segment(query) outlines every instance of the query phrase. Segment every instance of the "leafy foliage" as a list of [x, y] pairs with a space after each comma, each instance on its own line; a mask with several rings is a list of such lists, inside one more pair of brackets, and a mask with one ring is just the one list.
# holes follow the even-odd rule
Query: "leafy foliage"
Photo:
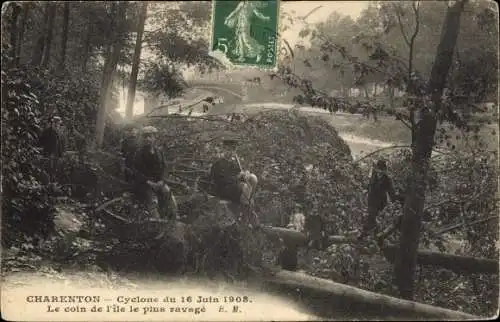
[[[293, 65], [283, 65], [278, 72], [270, 77], [280, 77], [285, 83], [302, 91], [302, 98], [296, 101], [310, 104], [331, 111], [341, 110], [355, 113], [365, 109], [369, 115], [373, 111], [394, 116], [412, 128], [415, 122], [413, 114], [416, 107], [426, 103], [424, 98], [427, 92], [425, 75], [430, 71], [430, 65], [439, 37], [434, 31], [439, 30], [445, 7], [442, 3], [430, 2], [422, 2], [417, 10], [417, 19], [411, 4], [394, 4], [390, 3], [370, 4], [355, 23], [350, 17], [344, 17], [336, 13], [332, 14], [327, 21], [313, 25], [308, 25], [301, 33], [302, 37], [309, 39], [311, 45], [305, 60], [300, 56], [294, 57]], [[462, 24], [463, 28], [459, 41], [457, 59], [450, 77], [449, 90], [444, 100], [440, 118], [465, 129], [468, 122], [461, 110], [479, 111], [476, 104], [496, 93], [497, 75], [491, 71], [497, 69], [496, 48], [493, 42], [495, 29], [479, 17], [487, 16], [491, 10], [486, 2], [473, 2], [464, 19], [471, 22]], [[385, 87], [384, 91], [392, 92], [396, 89], [406, 91], [401, 107], [396, 107], [390, 102], [379, 102], [369, 94], [365, 86], [372, 83], [381, 84]], [[354, 104], [344, 90], [352, 88], [365, 88], [365, 99], [355, 98]], [[485, 28], [490, 31], [479, 39], [470, 39], [471, 29], [475, 30]], [[417, 33], [410, 51], [411, 57], [408, 61], [408, 48], [414, 29]], [[332, 73], [314, 73], [314, 71], [325, 67], [332, 69]], [[476, 51], [478, 42], [486, 51]], [[307, 67], [296, 70], [302, 61]], [[330, 94], [332, 88], [343, 95]], [[327, 82], [317, 77], [329, 77]], [[472, 43], [476, 44], [472, 50]]]
[[[413, 236], [408, 232], [421, 221], [410, 213], [424, 204], [415, 195], [425, 192], [426, 185], [439, 192], [449, 190], [457, 180], [464, 189], [460, 192], [456, 189], [449, 195], [444, 192], [438, 198], [436, 191], [425, 198], [445, 207], [430, 204], [429, 208], [439, 209], [433, 220], [441, 223], [450, 222], [462, 213], [475, 218], [491, 215], [490, 210], [475, 204], [475, 208], [469, 208], [459, 201], [450, 199], [458, 194], [464, 200], [474, 199], [473, 194], [468, 188], [473, 185], [470, 172], [468, 182], [461, 182], [465, 173], [450, 176], [445, 186], [440, 186], [440, 172], [442, 165], [429, 160], [431, 149], [435, 147], [454, 150], [459, 142], [468, 145], [468, 137], [489, 128], [484, 120], [492, 117], [491, 113], [485, 113], [485, 118], [476, 117], [483, 112], [477, 105], [485, 100], [497, 101], [492, 93], [497, 91], [497, 76], [482, 68], [490, 65], [497, 71], [498, 58], [495, 52], [498, 37], [492, 23], [490, 32], [483, 33], [484, 38], [472, 39], [469, 33], [472, 29], [486, 28], [483, 19], [492, 9], [487, 2], [477, 1], [468, 4], [463, 19], [469, 22], [460, 24], [462, 31], [457, 41], [456, 57], [453, 61], [447, 82], [440, 81], [437, 87], [436, 67], [445, 60], [441, 57], [443, 46], [452, 44], [434, 32], [441, 29], [443, 16], [452, 17], [452, 11], [444, 3], [430, 2], [387, 3], [383, 2], [372, 2], [354, 24], [334, 13], [327, 22], [307, 26], [299, 35], [308, 39], [311, 44], [308, 54], [295, 57], [291, 55], [293, 63], [288, 59], [271, 78], [277, 78], [287, 85], [302, 91], [293, 100], [300, 104], [307, 104], [333, 112], [340, 110], [353, 113], [363, 111], [377, 120], [377, 114], [392, 116], [401, 121], [411, 132], [411, 152], [405, 156], [395, 156], [396, 163], [403, 161], [400, 170], [413, 169], [399, 174], [403, 188], [413, 200], [407, 206], [405, 212], [404, 228], [408, 233], [401, 238], [402, 249], [411, 249], [411, 255], [399, 254], [402, 260], [395, 261], [401, 295], [411, 297], [413, 291], [403, 284], [413, 285], [405, 277], [414, 278], [406, 273], [414, 270], [409, 258], [415, 253], [418, 242], [418, 233]], [[475, 156], [482, 155], [487, 159], [489, 152], [483, 151], [463, 159], [451, 154], [445, 161], [457, 165], [467, 163], [466, 169], [474, 168]], [[495, 186], [495, 173], [484, 172], [481, 177]], [[363, 99], [357, 94], [352, 100], [347, 90], [355, 89], [364, 91]], [[384, 96], [388, 99], [382, 102], [376, 97], [377, 85], [383, 85], [379, 96]], [[481, 53], [470, 52], [471, 46], [490, 48]], [[326, 67], [333, 73], [307, 73]], [[445, 88], [442, 97], [431, 96], [437, 90], [442, 91], [441, 84]], [[485, 147], [476, 139], [473, 145], [481, 149]], [[495, 197], [482, 189], [486, 199]], [[428, 244], [430, 236], [424, 234], [423, 241]], [[395, 93], [402, 97], [396, 106]], [[435, 119], [439, 130], [434, 137]], [[451, 25], [446, 24], [444, 30], [452, 30]], [[296, 68], [302, 61], [305, 68]], [[328, 83], [325, 78], [337, 79]], [[493, 129], [488, 135], [497, 135]], [[438, 55], [434, 55], [439, 44]], [[432, 68], [432, 79], [428, 77]], [[485, 238], [491, 245], [492, 239]], [[428, 161], [432, 165], [428, 171]], [[495, 201], [493, 208], [498, 209]]]
[[162, 93], [167, 95], [170, 97], [174, 97], [178, 96], [187, 88], [187, 84], [183, 78], [181, 73], [171, 65], [162, 65], [155, 63], [157, 64], [151, 64], [149, 68], [145, 72], [144, 77], [140, 84], [141, 88], [154, 93]]
[[154, 55], [154, 61], [146, 65], [142, 83], [142, 88], [153, 93], [162, 93], [172, 96], [179, 94], [185, 85], [181, 72], [182, 67], [197, 67], [200, 72], [210, 71], [215, 68], [223, 68], [218, 62], [208, 55], [208, 40], [203, 32], [210, 22], [210, 2], [203, 2], [189, 3], [185, 2], [178, 4], [153, 6], [153, 12], [148, 19], [157, 27], [153, 30], [146, 32], [144, 42], [146, 46]]
[[[40, 130], [41, 114], [38, 108], [39, 103], [38, 98], [27, 81], [27, 72], [19, 69], [2, 70], [2, 139], [2, 178], [2, 188], [4, 196], [2, 206], [2, 214], [12, 214], [5, 218], [8, 225], [21, 220], [20, 213], [33, 213], [37, 215], [48, 212], [51, 204], [47, 194], [49, 187], [40, 183], [42, 172], [40, 166], [41, 157], [39, 151], [35, 148], [38, 138], [38, 134]], [[9, 57], [4, 56], [5, 51], [2, 51], [3, 61], [8, 61]], [[41, 227], [42, 231], [47, 231], [46, 227]], [[44, 226], [48, 225], [46, 221]]]

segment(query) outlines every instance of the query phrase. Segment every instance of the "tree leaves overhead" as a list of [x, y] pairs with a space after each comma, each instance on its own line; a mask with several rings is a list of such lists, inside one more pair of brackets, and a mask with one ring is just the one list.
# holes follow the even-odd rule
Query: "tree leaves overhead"
[[[144, 75], [154, 75], [154, 79], [164, 79], [162, 85], [154, 85], [152, 80], [144, 79], [144, 89], [161, 90], [166, 93], [180, 93], [177, 85], [180, 80], [180, 71], [183, 66], [196, 66], [201, 73], [214, 68], [223, 68], [218, 61], [209, 56], [209, 40], [205, 31], [210, 22], [211, 2], [204, 2], [189, 2], [156, 4], [150, 16], [152, 26], [152, 30], [145, 32], [145, 45], [154, 54], [153, 59], [154, 63], [150, 65]], [[172, 91], [167, 89], [165, 84], [172, 84]], [[177, 72], [172, 72], [173, 68]]]
[[302, 29], [299, 33], [299, 37], [304, 38], [309, 36], [311, 32], [311, 30], [309, 29]]
[[[335, 12], [325, 21], [314, 24], [307, 24], [300, 32], [298, 36], [310, 40], [311, 48], [303, 48], [303, 54], [292, 63], [295, 75], [283, 74], [287, 68], [281, 69], [281, 75], [286, 84], [302, 90], [306, 101], [326, 104], [320, 107], [330, 110], [328, 102], [339, 101], [339, 97], [327, 98], [330, 91], [345, 93], [345, 88], [356, 88], [366, 92], [366, 86], [374, 83], [385, 87], [383, 91], [405, 91], [402, 104], [408, 113], [395, 112], [394, 107], [374, 102], [375, 98], [367, 97], [356, 99], [364, 103], [355, 102], [351, 104], [345, 98], [341, 101], [350, 111], [355, 111], [359, 105], [386, 112], [407, 123], [411, 128], [410, 114], [426, 101], [427, 89], [427, 80], [439, 40], [442, 21], [447, 9], [446, 4], [432, 1], [419, 3], [418, 18], [415, 14], [415, 4], [411, 2], [375, 2], [370, 4], [355, 21], [350, 17]], [[443, 109], [438, 113], [442, 121], [449, 121], [461, 128], [465, 128], [465, 109], [479, 111], [471, 102], [480, 102], [484, 100], [494, 100], [498, 89], [498, 58], [497, 48], [498, 30], [492, 18], [492, 8], [485, 0], [470, 3], [464, 15], [458, 42], [456, 59], [449, 77], [449, 94], [443, 97]], [[324, 99], [318, 100], [316, 91], [301, 86], [296, 77], [307, 77], [313, 82], [314, 88], [323, 93]], [[409, 62], [409, 41], [414, 41], [411, 62]], [[418, 33], [412, 37], [418, 22]], [[324, 72], [326, 66], [329, 72]]]

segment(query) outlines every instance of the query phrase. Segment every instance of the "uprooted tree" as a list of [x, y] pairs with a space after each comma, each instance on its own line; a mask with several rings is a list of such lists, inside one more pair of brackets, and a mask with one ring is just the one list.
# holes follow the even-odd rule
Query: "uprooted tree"
[[[480, 122], [471, 117], [470, 109], [480, 111], [476, 104], [496, 94], [496, 74], [483, 70], [473, 85], [466, 76], [472, 65], [481, 70], [480, 64], [489, 64], [494, 67], [497, 63], [496, 55], [490, 44], [495, 43], [488, 37], [477, 40], [487, 47], [489, 55], [477, 54], [464, 57], [456, 49], [457, 39], [465, 44], [460, 48], [471, 46], [467, 39], [459, 39], [461, 17], [465, 7], [472, 8], [465, 18], [475, 21], [474, 28], [489, 30], [489, 37], [494, 33], [492, 28], [491, 8], [481, 2], [456, 1], [443, 8], [442, 4], [418, 2], [396, 4], [390, 3], [372, 3], [360, 18], [358, 26], [336, 16], [330, 20], [333, 26], [347, 26], [347, 28], [331, 28], [326, 22], [312, 28], [308, 25], [300, 34], [304, 37], [310, 37], [312, 54], [319, 54], [319, 60], [329, 65], [334, 75], [340, 79], [339, 87], [359, 87], [364, 89], [365, 98], [353, 103], [343, 95], [337, 97], [315, 87], [314, 80], [304, 78], [292, 70], [293, 65], [279, 67], [279, 72], [271, 74], [271, 78], [277, 77], [290, 86], [300, 89], [303, 94], [299, 99], [312, 105], [334, 112], [339, 110], [356, 111], [360, 108], [379, 114], [393, 115], [410, 129], [411, 137], [411, 170], [405, 189], [405, 200], [400, 242], [395, 263], [396, 282], [402, 297], [412, 298], [418, 246], [427, 187], [429, 162], [434, 147], [443, 141], [453, 148], [443, 127], [448, 123], [465, 132], [479, 132]], [[440, 38], [436, 41], [435, 58], [420, 57], [416, 43], [426, 41], [419, 33], [428, 31], [431, 26], [436, 26], [436, 14], [429, 15], [440, 6], [441, 12], [446, 9]], [[382, 83], [390, 94], [390, 104], [382, 104], [368, 96], [367, 83]], [[405, 91], [400, 108], [396, 108], [393, 101], [395, 89]], [[390, 40], [395, 31], [401, 34], [403, 41], [395, 44]], [[310, 61], [306, 59], [304, 66], [313, 67]], [[429, 78], [422, 76], [427, 72], [431, 72]], [[304, 50], [302, 45], [298, 50]]]

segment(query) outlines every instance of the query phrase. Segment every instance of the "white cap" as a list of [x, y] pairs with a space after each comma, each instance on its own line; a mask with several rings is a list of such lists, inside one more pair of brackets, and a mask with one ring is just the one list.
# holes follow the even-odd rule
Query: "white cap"
[[156, 127], [152, 126], [146, 126], [142, 129], [142, 133], [148, 134], [157, 133], [158, 133], [158, 131]]

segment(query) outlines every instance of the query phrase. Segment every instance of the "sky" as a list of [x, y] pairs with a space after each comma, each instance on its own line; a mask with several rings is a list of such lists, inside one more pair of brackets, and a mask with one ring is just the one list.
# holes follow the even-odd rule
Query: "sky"
[[[305, 15], [321, 5], [321, 8], [312, 13], [306, 20], [309, 23], [315, 23], [327, 20], [328, 17], [335, 11], [343, 15], [349, 15], [354, 19], [358, 17], [363, 9], [367, 8], [369, 1], [285, 1], [281, 2], [281, 10], [294, 16], [299, 15]], [[298, 34], [305, 24], [296, 23], [289, 29], [284, 32], [283, 36], [291, 45], [296, 44], [299, 40]]]
[[[369, 1], [282, 1], [280, 4], [280, 9], [293, 16], [299, 16], [304, 15], [310, 12], [319, 6], [320, 8], [311, 14], [306, 20], [309, 23], [315, 23], [324, 21], [335, 11], [343, 15], [349, 15], [354, 19], [358, 17], [363, 9], [367, 8]], [[299, 33], [305, 25], [297, 21], [293, 26], [284, 32], [283, 36], [292, 46], [300, 41]], [[137, 93], [136, 98], [136, 102], [134, 108], [134, 114], [139, 114], [143, 112], [144, 104], [140, 93]], [[123, 115], [125, 111], [125, 101], [120, 102], [120, 107], [117, 111]], [[194, 76], [192, 71], [189, 70], [184, 73], [187, 78]], [[142, 50], [141, 57], [147, 56], [149, 54]], [[124, 97], [123, 93], [120, 93], [120, 97]]]

